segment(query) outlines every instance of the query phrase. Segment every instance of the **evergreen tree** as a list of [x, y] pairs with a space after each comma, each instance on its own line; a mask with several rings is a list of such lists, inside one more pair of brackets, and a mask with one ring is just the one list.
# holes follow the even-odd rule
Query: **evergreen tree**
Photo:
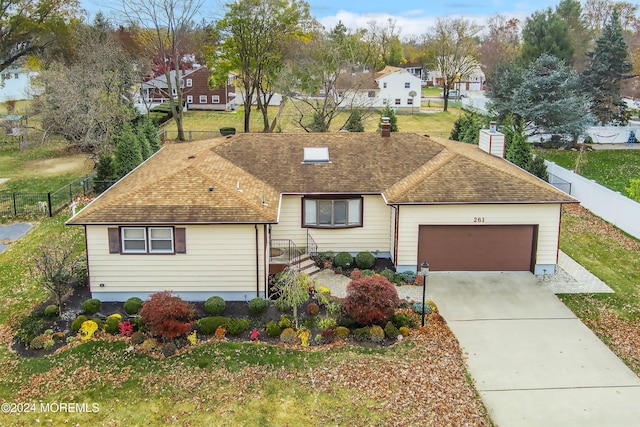
[[534, 175], [548, 182], [549, 178], [546, 164], [544, 163], [544, 159], [540, 156], [535, 156], [530, 163], [529, 167], [527, 170]]
[[136, 130], [135, 134], [139, 142], [142, 157], [143, 161], [149, 158], [153, 153], [149, 141], [145, 132], [140, 124], [136, 126]]
[[141, 150], [140, 143], [136, 135], [132, 131], [128, 126], [119, 134], [118, 139], [114, 152], [116, 173], [119, 178], [123, 177], [139, 165], [143, 160]]
[[521, 59], [526, 66], [544, 54], [552, 55], [560, 59], [566, 64], [572, 64], [574, 50], [572, 46], [569, 34], [569, 24], [559, 15], [549, 8], [544, 12], [537, 11], [527, 20], [522, 33], [523, 41], [523, 45], [521, 49]]
[[633, 69], [629, 58], [628, 46], [624, 39], [623, 29], [621, 25], [618, 13], [614, 10], [608, 22], [604, 27], [601, 35], [596, 42], [596, 49], [588, 54], [591, 59], [590, 67], [585, 74], [589, 83], [592, 93], [591, 112], [602, 125], [610, 123], [623, 124], [628, 123], [629, 115], [626, 105], [621, 96], [621, 81], [631, 77], [627, 74]]
[[506, 159], [523, 169], [528, 170], [532, 159], [532, 154], [531, 149], [524, 135], [520, 134], [513, 134], [506, 153]]
[[472, 144], [478, 144], [479, 140], [479, 133], [485, 124], [485, 120], [483, 116], [477, 113], [467, 111], [457, 119], [450, 135], [450, 139], [464, 142]]
[[363, 120], [363, 112], [357, 109], [353, 109], [351, 113], [344, 126], [343, 129], [352, 132], [364, 132], [365, 130]]
[[94, 182], [94, 191], [99, 194], [103, 192], [112, 185], [112, 181], [118, 180], [112, 155], [105, 153], [100, 153], [96, 169], [96, 176]]
[[147, 117], [145, 117], [142, 122], [142, 128], [147, 139], [149, 143], [152, 154], [158, 151], [161, 147], [161, 143], [160, 138], [158, 133], [158, 129], [151, 120]]
[[381, 113], [381, 117], [388, 117], [391, 127], [391, 132], [399, 132], [399, 130], [397, 122], [397, 117], [394, 111], [391, 107], [391, 106], [387, 104], [384, 108]]

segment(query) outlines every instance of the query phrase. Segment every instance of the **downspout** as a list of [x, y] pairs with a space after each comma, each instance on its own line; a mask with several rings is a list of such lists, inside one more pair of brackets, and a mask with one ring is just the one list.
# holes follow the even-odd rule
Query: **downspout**
[[268, 290], [267, 279], [269, 271], [268, 260], [268, 242], [269, 244], [268, 236], [270, 225], [264, 224], [263, 227], [263, 249], [264, 247], [263, 255], [263, 259], [264, 271], [262, 279], [262, 282], [265, 287], [265, 298], [269, 298], [267, 294]]
[[392, 208], [395, 209], [394, 233], [394, 246], [393, 261], [397, 266], [398, 258], [398, 243], [399, 221], [399, 205], [391, 205]]
[[258, 228], [257, 224], [254, 224], [255, 232], [255, 243], [256, 255], [255, 253], [256, 261], [256, 297], [259, 297], [259, 287], [260, 283], [259, 274], [259, 235]]
[[87, 226], [85, 225], [84, 224], [85, 241], [85, 257], [87, 269], [87, 287], [89, 291], [90, 292], [91, 292], [90, 271], [89, 261], [88, 252]]

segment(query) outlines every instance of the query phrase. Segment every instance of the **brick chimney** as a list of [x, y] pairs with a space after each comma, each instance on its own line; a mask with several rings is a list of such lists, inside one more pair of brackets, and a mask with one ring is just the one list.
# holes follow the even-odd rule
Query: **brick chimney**
[[381, 120], [382, 120], [381, 127], [381, 136], [384, 137], [390, 137], [391, 131], [390, 117], [382, 117]]

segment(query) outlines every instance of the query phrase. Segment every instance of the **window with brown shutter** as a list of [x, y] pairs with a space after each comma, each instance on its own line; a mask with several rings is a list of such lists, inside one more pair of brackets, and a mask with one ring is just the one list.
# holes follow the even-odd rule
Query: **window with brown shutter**
[[108, 231], [109, 249], [109, 253], [120, 253], [120, 233], [118, 228], [109, 228]]

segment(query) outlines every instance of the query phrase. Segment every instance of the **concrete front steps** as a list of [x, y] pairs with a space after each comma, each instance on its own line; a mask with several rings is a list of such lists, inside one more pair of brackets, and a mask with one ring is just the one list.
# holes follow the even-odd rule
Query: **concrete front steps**
[[320, 271], [320, 268], [316, 265], [314, 260], [310, 258], [310, 256], [304, 253], [299, 259], [293, 266], [298, 272], [307, 274], [309, 276], [313, 275]]

